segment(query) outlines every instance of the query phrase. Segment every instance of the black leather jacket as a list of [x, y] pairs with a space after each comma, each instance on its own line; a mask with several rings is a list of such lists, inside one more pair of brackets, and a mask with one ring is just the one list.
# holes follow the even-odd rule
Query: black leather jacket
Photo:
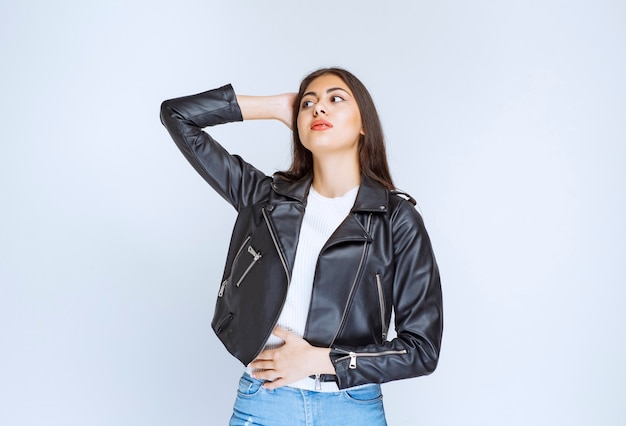
[[[318, 259], [304, 338], [312, 345], [331, 348], [330, 358], [335, 368], [339, 387], [344, 388], [366, 383], [379, 383], [431, 373], [437, 365], [442, 335], [442, 299], [438, 269], [422, 219], [414, 207], [414, 201], [387, 189], [363, 176], [355, 203], [349, 215], [324, 245]], [[246, 366], [259, 354], [277, 321], [287, 294], [308, 192], [312, 180], [289, 182], [276, 175], [269, 177], [235, 155], [231, 155], [201, 128], [243, 119], [233, 89], [228, 85], [201, 94], [165, 101], [161, 108], [161, 120], [184, 155], [205, 180], [238, 211], [228, 253], [222, 282], [219, 287], [212, 327], [227, 349]], [[388, 342], [387, 335], [392, 309], [395, 315], [396, 338]]]

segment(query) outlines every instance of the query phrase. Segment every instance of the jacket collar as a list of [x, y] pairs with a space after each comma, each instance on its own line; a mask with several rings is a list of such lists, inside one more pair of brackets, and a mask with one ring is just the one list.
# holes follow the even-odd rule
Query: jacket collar
[[[381, 185], [367, 176], [362, 175], [359, 190], [353, 207], [352, 212], [384, 212], [388, 211], [389, 192]], [[296, 200], [306, 205], [306, 201], [312, 180], [312, 176], [306, 177], [296, 182], [292, 182], [285, 179], [276, 173], [273, 177], [273, 182], [272, 186], [275, 192], [279, 194]]]

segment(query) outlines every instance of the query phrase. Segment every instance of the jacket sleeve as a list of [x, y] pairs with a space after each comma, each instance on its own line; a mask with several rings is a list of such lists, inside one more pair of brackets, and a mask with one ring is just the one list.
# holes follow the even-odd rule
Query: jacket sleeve
[[266, 184], [270, 178], [235, 154], [231, 155], [216, 141], [202, 129], [210, 126], [244, 120], [236, 100], [235, 92], [230, 84], [219, 88], [198, 94], [165, 101], [161, 104], [160, 118], [176, 144], [186, 158], [199, 174], [225, 199], [239, 211], [245, 206], [255, 203], [254, 197], [259, 195], [263, 192], [257, 191], [259, 185]]
[[401, 202], [392, 216], [393, 248], [395, 269], [393, 283], [393, 304], [397, 337], [391, 341], [359, 347], [339, 346], [332, 347], [330, 356], [336, 371], [340, 388], [345, 388], [366, 383], [379, 383], [431, 374], [437, 366], [441, 343], [443, 327], [443, 317], [442, 296], [439, 272], [430, 241], [421, 217], [409, 202]]

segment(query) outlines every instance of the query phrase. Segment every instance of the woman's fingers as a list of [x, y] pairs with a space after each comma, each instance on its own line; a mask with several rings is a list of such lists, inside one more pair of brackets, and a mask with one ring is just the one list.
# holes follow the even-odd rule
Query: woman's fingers
[[255, 359], [253, 362], [257, 361], [258, 360], [271, 360], [274, 358], [274, 354], [275, 350], [263, 350]]
[[251, 377], [264, 381], [263, 386], [268, 389], [276, 389], [283, 386], [287, 385], [294, 381], [287, 378], [280, 377], [278, 373], [274, 370], [264, 370], [260, 371], [255, 371]]
[[283, 328], [277, 327], [272, 331], [275, 336], [284, 340], [284, 344], [278, 348], [263, 351], [248, 365], [254, 370], [253, 377], [269, 381], [263, 385], [269, 389], [275, 389], [289, 384], [318, 372], [333, 371], [332, 364], [329, 369], [326, 364], [331, 362], [328, 353], [328, 349], [312, 347], [308, 342], [299, 336]]
[[266, 381], [262, 386], [266, 388], [267, 389], [276, 389], [289, 384], [287, 380], [280, 378], [277, 379], [272, 381]]
[[273, 360], [253, 360], [255, 361], [251, 362], [249, 366], [254, 370], [274, 370], [275, 364]]

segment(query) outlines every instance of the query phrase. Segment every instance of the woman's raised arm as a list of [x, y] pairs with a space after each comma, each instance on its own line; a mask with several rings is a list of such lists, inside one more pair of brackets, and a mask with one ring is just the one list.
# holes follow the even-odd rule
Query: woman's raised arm
[[271, 179], [262, 172], [236, 155], [232, 155], [207, 133], [202, 129], [212, 126], [249, 119], [276, 119], [290, 126], [294, 95], [287, 94], [261, 97], [237, 96], [230, 84], [222, 87], [197, 94], [164, 101], [161, 106], [161, 120], [177, 145], [190, 163], [207, 182], [224, 198], [238, 210], [258, 202], [257, 197], [266, 196], [251, 189], [266, 181], [268, 186]]

